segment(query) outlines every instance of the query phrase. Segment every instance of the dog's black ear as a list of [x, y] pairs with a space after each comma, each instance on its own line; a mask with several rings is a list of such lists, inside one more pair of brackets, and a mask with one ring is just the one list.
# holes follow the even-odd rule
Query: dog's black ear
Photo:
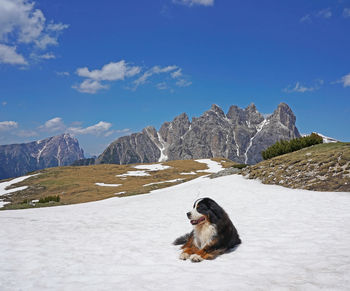
[[216, 222], [223, 218], [224, 214], [223, 209], [213, 200], [209, 198], [206, 198], [205, 201], [209, 209], [210, 217], [211, 222], [214, 223], [218, 223]]

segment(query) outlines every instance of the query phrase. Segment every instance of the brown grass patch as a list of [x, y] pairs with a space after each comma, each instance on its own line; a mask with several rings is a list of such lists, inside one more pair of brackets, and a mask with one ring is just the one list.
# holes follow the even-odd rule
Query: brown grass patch
[[[191, 180], [208, 173], [197, 172], [195, 171], [207, 169], [207, 165], [193, 160], [182, 160], [165, 162], [161, 164], [170, 166], [172, 168], [156, 171], [146, 171], [151, 176], [137, 176], [117, 177], [117, 175], [125, 174], [129, 171], [140, 171], [133, 166], [140, 164], [128, 165], [123, 165], [105, 164], [88, 166], [66, 167], [58, 167], [41, 170], [34, 173], [41, 173], [11, 187], [28, 186], [26, 190], [15, 192], [8, 196], [8, 201], [12, 204], [7, 204], [3, 209], [23, 208], [22, 202], [26, 199], [30, 201], [48, 196], [59, 195], [61, 199], [58, 205], [71, 204], [94, 201], [117, 196], [116, 193], [123, 192], [119, 197], [148, 193], [153, 190], [163, 188]], [[96, 186], [95, 183], [116, 184], [121, 184], [121, 186], [115, 187]], [[175, 179], [182, 179], [181, 181], [164, 183], [159, 183]], [[229, 165], [229, 160], [220, 159], [224, 164]], [[194, 175], [183, 175], [180, 173], [189, 173], [194, 171]], [[158, 183], [148, 186], [143, 186], [151, 183]]]

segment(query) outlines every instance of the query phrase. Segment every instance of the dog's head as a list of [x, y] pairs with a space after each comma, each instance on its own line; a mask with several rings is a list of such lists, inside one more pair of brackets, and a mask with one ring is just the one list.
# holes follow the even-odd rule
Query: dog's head
[[221, 219], [223, 217], [224, 213], [223, 209], [213, 200], [209, 198], [202, 198], [195, 201], [193, 207], [192, 211], [188, 212], [187, 215], [188, 219], [190, 219], [190, 223], [195, 226], [205, 223], [207, 221], [210, 223], [216, 224], [220, 218]]

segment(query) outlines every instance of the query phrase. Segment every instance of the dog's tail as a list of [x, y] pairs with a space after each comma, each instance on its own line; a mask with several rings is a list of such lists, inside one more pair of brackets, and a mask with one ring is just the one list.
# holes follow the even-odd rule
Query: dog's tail
[[182, 245], [186, 243], [190, 237], [191, 235], [191, 233], [188, 233], [184, 235], [180, 237], [179, 237], [176, 239], [175, 240], [173, 243], [175, 245]]

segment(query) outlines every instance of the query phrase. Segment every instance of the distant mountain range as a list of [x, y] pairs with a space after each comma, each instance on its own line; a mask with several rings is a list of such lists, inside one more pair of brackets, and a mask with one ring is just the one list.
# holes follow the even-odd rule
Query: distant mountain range
[[61, 134], [63, 135], [56, 136], [41, 140], [28, 143], [19, 144], [3, 145], [0, 146], [0, 179], [2, 179], [19, 176], [23, 175], [28, 172], [50, 167], [71, 165], [75, 160], [84, 159], [84, 154], [79, 145], [78, 140], [69, 134]]
[[[281, 103], [273, 113], [267, 117], [258, 112], [253, 103], [244, 109], [232, 105], [226, 115], [219, 106], [214, 105], [199, 117], [194, 117], [191, 122], [187, 115], [183, 113], [170, 122], [164, 122], [158, 132], [153, 126], [148, 126], [140, 132], [119, 138], [110, 144], [102, 154], [97, 158], [96, 163], [111, 163], [118, 164], [145, 163], [172, 160], [224, 157], [240, 163], [254, 164], [263, 160], [260, 152], [281, 139], [287, 140], [301, 136], [295, 125], [296, 117], [287, 104]], [[87, 161], [80, 161], [80, 164], [92, 164], [91, 160]]]
[[98, 158], [85, 159], [83, 151], [80, 147], [77, 139], [69, 134], [65, 134], [30, 143], [6, 145], [0, 146], [0, 179], [19, 176], [31, 171], [50, 167], [71, 165], [114, 164], [147, 163], [171, 160], [180, 160], [206, 158], [223, 157], [239, 163], [254, 164], [262, 161], [261, 152], [280, 139], [287, 140], [301, 136], [295, 125], [296, 117], [288, 105], [281, 102], [271, 115], [265, 116], [258, 112], [254, 103], [243, 109], [236, 106], [231, 106], [226, 115], [220, 107], [214, 104], [211, 108], [199, 117], [193, 117], [191, 122], [186, 113], [182, 113], [170, 122], [164, 122], [158, 132], [153, 126], [146, 127], [140, 132], [119, 138], [110, 144]]

